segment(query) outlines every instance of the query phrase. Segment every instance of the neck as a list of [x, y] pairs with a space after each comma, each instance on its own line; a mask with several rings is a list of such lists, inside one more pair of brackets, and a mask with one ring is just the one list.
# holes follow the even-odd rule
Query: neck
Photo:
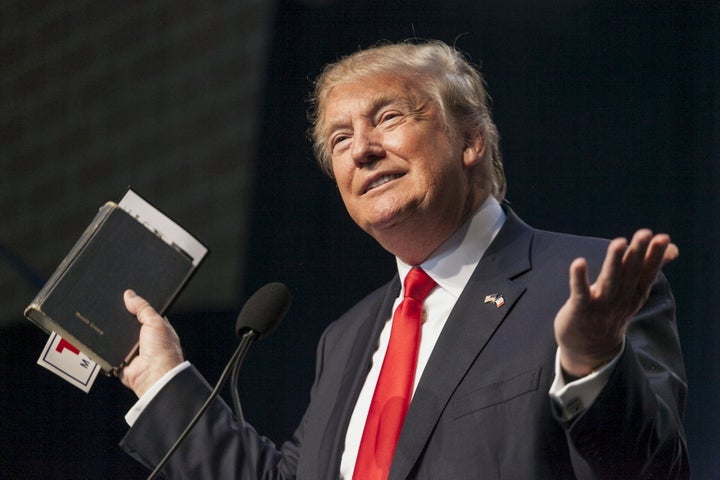
[[448, 218], [436, 219], [422, 219], [414, 221], [409, 220], [401, 225], [393, 226], [382, 232], [377, 232], [373, 236], [382, 247], [409, 265], [416, 266], [422, 263], [447, 240], [477, 211], [487, 198], [487, 194], [482, 195], [474, 195], [468, 198], [465, 206], [456, 219], [448, 221]]

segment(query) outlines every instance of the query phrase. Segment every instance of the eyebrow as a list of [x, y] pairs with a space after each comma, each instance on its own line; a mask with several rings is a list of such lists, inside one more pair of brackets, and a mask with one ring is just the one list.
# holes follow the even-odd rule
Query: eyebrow
[[[381, 109], [389, 105], [398, 104], [406, 108], [410, 111], [415, 110], [409, 98], [403, 95], [384, 93], [386, 92], [377, 92], [362, 102], [362, 111], [361, 115], [367, 117], [371, 117]], [[325, 123], [324, 132], [328, 133], [338, 128], [343, 127], [346, 122], [338, 120], [328, 119]]]

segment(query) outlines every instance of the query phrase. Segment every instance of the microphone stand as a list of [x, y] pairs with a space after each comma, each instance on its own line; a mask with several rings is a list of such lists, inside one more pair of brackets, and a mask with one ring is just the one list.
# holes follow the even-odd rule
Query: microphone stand
[[[237, 381], [237, 372], [251, 344], [259, 334], [253, 330], [249, 330], [242, 335], [240, 343], [222, 373], [216, 385], [208, 398], [166, 454], [151, 473], [146, 480], [154, 480], [180, 445], [214, 400], [225, 383], [232, 366], [234, 379]], [[235, 403], [237, 392], [234, 385], [233, 392], [233, 400]], [[238, 417], [241, 421], [243, 417]], [[239, 398], [237, 402], [239, 407]]]
[[242, 408], [239, 396], [238, 387], [238, 380], [240, 368], [244, 358], [239, 358], [235, 363], [233, 367], [230, 382], [231, 393], [232, 399], [233, 408], [237, 419], [240, 423], [244, 423], [244, 417]]

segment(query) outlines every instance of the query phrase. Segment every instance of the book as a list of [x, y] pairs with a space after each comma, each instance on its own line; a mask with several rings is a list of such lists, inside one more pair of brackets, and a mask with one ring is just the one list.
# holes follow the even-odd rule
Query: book
[[26, 317], [48, 333], [55, 332], [97, 363], [105, 374], [114, 374], [130, 361], [137, 352], [140, 327], [138, 320], [125, 309], [123, 295], [125, 290], [132, 289], [147, 300], [162, 315], [168, 309], [208, 253], [208, 249], [195, 238], [132, 190], [128, 190], [119, 203], [108, 202], [100, 208], [93, 220], [24, 312]]

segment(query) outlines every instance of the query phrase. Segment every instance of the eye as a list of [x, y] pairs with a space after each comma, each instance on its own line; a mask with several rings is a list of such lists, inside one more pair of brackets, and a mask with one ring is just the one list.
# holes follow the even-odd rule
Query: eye
[[335, 146], [349, 139], [349, 136], [347, 135], [339, 135], [335, 137], [332, 142], [332, 145]]
[[333, 136], [330, 140], [330, 147], [333, 152], [337, 147], [338, 147], [351, 138], [350, 135], [344, 134], [338, 134]]
[[389, 112], [384, 112], [381, 116], [378, 123], [382, 123], [390, 121], [399, 118], [401, 115], [401, 113], [396, 111], [387, 111]]

